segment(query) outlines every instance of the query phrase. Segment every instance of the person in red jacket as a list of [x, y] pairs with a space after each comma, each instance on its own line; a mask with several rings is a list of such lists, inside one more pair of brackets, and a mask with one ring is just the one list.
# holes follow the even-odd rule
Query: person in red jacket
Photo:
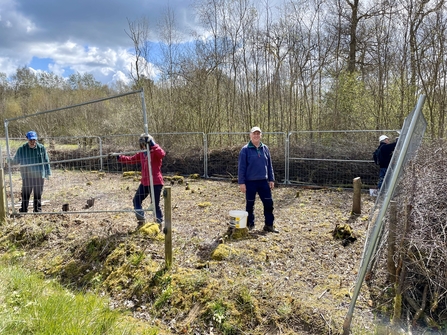
[[[150, 155], [151, 169], [153, 181], [154, 193], [154, 201], [152, 201], [155, 207], [156, 220], [160, 225], [163, 221], [163, 214], [160, 207], [160, 199], [161, 193], [164, 183], [162, 173], [161, 174], [162, 161], [165, 156], [165, 152], [159, 145], [155, 143], [153, 137], [148, 134], [142, 134], [139, 139], [140, 150], [145, 150], [148, 143], [150, 150]], [[133, 204], [135, 212], [139, 225], [144, 224], [145, 220], [145, 215], [142, 207], [142, 203], [147, 197], [151, 195], [147, 151], [141, 151], [132, 156], [118, 155], [118, 162], [126, 164], [141, 164], [141, 178], [139, 186], [133, 198]]]

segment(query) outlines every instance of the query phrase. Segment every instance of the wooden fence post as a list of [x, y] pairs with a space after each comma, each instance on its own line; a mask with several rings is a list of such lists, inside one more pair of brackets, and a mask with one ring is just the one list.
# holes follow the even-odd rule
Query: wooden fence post
[[354, 179], [353, 180], [353, 199], [352, 214], [356, 214], [357, 215], [361, 214], [361, 179], [362, 178], [358, 177]]
[[388, 278], [393, 284], [396, 280], [396, 265], [394, 260], [395, 258], [396, 245], [397, 219], [397, 201], [390, 201], [390, 206], [389, 227], [388, 231], [387, 252], [387, 264]]
[[171, 205], [171, 186], [165, 186], [163, 192], [164, 202], [165, 226], [163, 231], [165, 234], [165, 264], [166, 268], [170, 268], [172, 264], [172, 237], [171, 220], [172, 216], [171, 210], [172, 212]]
[[6, 189], [4, 177], [4, 172], [3, 168], [0, 168], [0, 223], [2, 223], [6, 222], [6, 215], [8, 208], [7, 210], [6, 201]]

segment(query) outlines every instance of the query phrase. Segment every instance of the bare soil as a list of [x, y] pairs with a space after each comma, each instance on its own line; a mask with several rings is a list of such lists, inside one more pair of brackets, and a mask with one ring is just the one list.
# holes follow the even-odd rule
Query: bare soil
[[[252, 232], [245, 229], [232, 230], [229, 226], [229, 210], [245, 210], [245, 200], [237, 185], [228, 181], [165, 177], [171, 193], [172, 267], [165, 268], [166, 235], [159, 231], [150, 211], [148, 223], [139, 229], [131, 209], [133, 195], [138, 184], [138, 177], [125, 178], [120, 174], [94, 174], [90, 172], [61, 171], [56, 173], [45, 186], [44, 198], [47, 202], [43, 209], [48, 212], [61, 211], [62, 204], [69, 202], [71, 212], [11, 217], [0, 229], [0, 253], [7, 254], [14, 250], [26, 250], [24, 258], [30, 266], [74, 289], [88, 290], [110, 295], [113, 307], [131, 311], [134, 316], [159, 328], [161, 334], [336, 334], [341, 332], [356, 278], [367, 230], [369, 212], [376, 199], [362, 193], [362, 215], [351, 215], [353, 193], [349, 190], [335, 189], [307, 189], [277, 184], [273, 192], [275, 208], [275, 225], [280, 230], [279, 234], [263, 232], [262, 202], [257, 198], [255, 210], [256, 226]], [[352, 332], [357, 335], [373, 332], [372, 303], [365, 288], [358, 299], [352, 323]], [[335, 239], [333, 232], [336, 227], [345, 225], [352, 227], [352, 233]], [[79, 180], [68, 189], [64, 185], [63, 179]], [[96, 199], [93, 206], [86, 206], [87, 199]]]

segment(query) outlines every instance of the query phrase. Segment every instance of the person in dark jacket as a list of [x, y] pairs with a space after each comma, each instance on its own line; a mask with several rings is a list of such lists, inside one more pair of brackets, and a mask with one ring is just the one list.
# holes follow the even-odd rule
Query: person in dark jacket
[[33, 131], [29, 131], [26, 135], [28, 142], [19, 147], [14, 157], [11, 161], [11, 164], [20, 164], [20, 170], [22, 181], [22, 189], [21, 193], [22, 199], [21, 207], [18, 212], [28, 212], [29, 201], [32, 193], [34, 193], [33, 198], [33, 212], [42, 212], [42, 196], [44, 185], [44, 180], [49, 178], [51, 174], [50, 161], [45, 146], [38, 142], [37, 132]]
[[380, 166], [378, 186], [377, 187], [379, 191], [382, 185], [393, 154], [395, 148], [397, 143], [397, 139], [394, 143], [390, 143], [389, 138], [385, 135], [381, 135], [379, 138], [381, 145], [378, 156], [379, 156], [379, 166]]
[[246, 210], [248, 213], [247, 225], [250, 230], [254, 229], [255, 223], [254, 209], [256, 193], [259, 195], [264, 207], [265, 224], [262, 230], [269, 232], [280, 233], [274, 226], [274, 222], [272, 190], [274, 187], [274, 174], [270, 152], [268, 147], [261, 142], [262, 133], [260, 127], [253, 127], [250, 132], [250, 140], [247, 144], [243, 146], [239, 154], [238, 163], [238, 183], [241, 191], [245, 193], [246, 201]]
[[[165, 152], [159, 145], [155, 143], [153, 137], [148, 134], [142, 134], [139, 139], [140, 150], [146, 149], [146, 144], [149, 144], [150, 152], [151, 171], [152, 173], [154, 192], [154, 198], [152, 202], [155, 207], [156, 221], [161, 226], [163, 219], [163, 214], [160, 207], [160, 201], [161, 193], [164, 183], [163, 177], [161, 172], [162, 160], [165, 156]], [[118, 161], [125, 164], [141, 164], [141, 177], [140, 184], [133, 198], [133, 204], [135, 212], [139, 225], [145, 224], [145, 215], [142, 207], [142, 203], [147, 197], [151, 195], [150, 188], [150, 180], [147, 151], [139, 152], [132, 156], [118, 155]]]

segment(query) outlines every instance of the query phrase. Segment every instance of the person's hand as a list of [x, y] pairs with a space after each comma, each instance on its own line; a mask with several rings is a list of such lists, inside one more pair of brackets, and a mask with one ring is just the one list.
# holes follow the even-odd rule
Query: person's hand
[[274, 184], [274, 181], [270, 181], [269, 184], [270, 189], [273, 190], [274, 186], [275, 182]]
[[5, 159], [5, 168], [9, 167], [13, 165], [12, 162], [12, 158], [9, 157]]
[[154, 142], [153, 135], [152, 137], [149, 133], [146, 138], [146, 140], [149, 145], [149, 147], [151, 147], [155, 145], [155, 140]]
[[119, 158], [119, 154], [115, 153], [109, 153], [108, 156], [108, 158], [113, 158], [114, 157]]
[[246, 185], [244, 184], [239, 184], [240, 190], [241, 192], [245, 193], [246, 191]]
[[49, 178], [51, 177], [47, 175], [45, 178], [47, 180], [51, 179]]

